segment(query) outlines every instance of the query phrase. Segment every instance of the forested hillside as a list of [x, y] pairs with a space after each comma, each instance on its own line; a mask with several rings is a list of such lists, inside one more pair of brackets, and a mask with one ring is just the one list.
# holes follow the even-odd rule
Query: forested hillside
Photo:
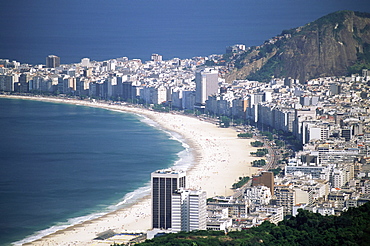
[[340, 216], [323, 216], [317, 213], [313, 213], [302, 209], [297, 216], [280, 222], [278, 226], [267, 221], [258, 227], [254, 227], [250, 229], [241, 231], [229, 232], [226, 236], [223, 232], [207, 231], [199, 231], [187, 233], [183, 232], [174, 234], [169, 234], [152, 239], [138, 245], [141, 246], [187, 245], [192, 246], [196, 245], [227, 246], [272, 245], [282, 245], [286, 246], [293, 245], [305, 245], [309, 246], [328, 245], [370, 245], [370, 204], [369, 202], [362, 206], [357, 208], [352, 208], [345, 212]]

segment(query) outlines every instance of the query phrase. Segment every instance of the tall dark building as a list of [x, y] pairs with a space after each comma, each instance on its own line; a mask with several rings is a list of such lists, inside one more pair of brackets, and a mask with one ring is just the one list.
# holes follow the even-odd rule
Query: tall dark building
[[352, 137], [352, 131], [351, 127], [346, 127], [348, 128], [342, 129], [342, 135], [341, 135], [344, 139], [345, 137], [345, 141], [350, 141]]
[[271, 194], [273, 197], [274, 193], [274, 176], [273, 172], [264, 171], [258, 176], [253, 176], [252, 182], [252, 186], [255, 186], [262, 185], [267, 187], [270, 188]]
[[167, 229], [172, 228], [172, 198], [176, 191], [180, 188], [185, 188], [185, 172], [180, 171], [176, 171], [169, 169], [164, 170], [160, 170], [156, 171], [151, 174], [152, 196], [152, 228]]
[[295, 80], [290, 77], [286, 78], [284, 80], [284, 85], [290, 87], [291, 88], [294, 84]]
[[135, 99], [134, 96], [132, 84], [132, 82], [123, 82], [122, 85], [122, 98], [127, 101], [127, 100], [131, 100]]
[[29, 90], [29, 82], [32, 78], [29, 73], [22, 73], [19, 78], [19, 92], [21, 93], [28, 92]]
[[60, 57], [53, 55], [48, 55], [50, 56], [46, 57], [46, 67], [49, 68], [55, 68], [60, 66]]

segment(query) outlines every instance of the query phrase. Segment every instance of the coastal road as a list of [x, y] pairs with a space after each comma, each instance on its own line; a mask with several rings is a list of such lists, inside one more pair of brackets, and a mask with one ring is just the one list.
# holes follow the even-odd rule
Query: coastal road
[[252, 176], [249, 181], [247, 183], [237, 190], [235, 192], [233, 195], [233, 198], [236, 199], [237, 199], [243, 196], [244, 192], [246, 188], [251, 187], [252, 181]]
[[[268, 157], [267, 155], [266, 160], [267, 164], [262, 168], [263, 171], [267, 171], [271, 169], [276, 168], [280, 156], [275, 150], [269, 143], [266, 139], [257, 137], [256, 136], [253, 138], [257, 141], [260, 141], [264, 143], [264, 145], [263, 147], [268, 149]], [[251, 187], [252, 181], [252, 176], [249, 181], [247, 183], [237, 190], [235, 192], [233, 195], [233, 198], [236, 199], [242, 197], [246, 188]]]

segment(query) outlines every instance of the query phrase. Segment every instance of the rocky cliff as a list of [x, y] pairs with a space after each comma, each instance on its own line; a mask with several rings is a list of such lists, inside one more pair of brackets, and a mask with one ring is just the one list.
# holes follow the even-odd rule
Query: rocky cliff
[[370, 62], [370, 14], [350, 11], [339, 11], [323, 17], [302, 27], [284, 31], [283, 30], [282, 34], [267, 41], [262, 45], [257, 47], [253, 47], [246, 52], [235, 56], [232, 61], [236, 66], [226, 77], [227, 81], [231, 81], [235, 79], [251, 79], [263, 81], [268, 81], [272, 76], [279, 77], [290, 77], [298, 79], [302, 82], [314, 78], [325, 76], [338, 76], [347, 75], [349, 68], [355, 67], [359, 69], [369, 66]]

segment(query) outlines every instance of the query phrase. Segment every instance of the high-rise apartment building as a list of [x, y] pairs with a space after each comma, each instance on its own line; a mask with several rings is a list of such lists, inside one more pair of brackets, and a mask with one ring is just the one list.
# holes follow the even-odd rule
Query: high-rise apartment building
[[53, 55], [48, 55], [50, 56], [46, 57], [46, 67], [49, 68], [55, 68], [60, 66], [60, 57]]
[[19, 78], [19, 92], [24, 93], [24, 92], [28, 92], [29, 90], [29, 82], [32, 78], [32, 76], [28, 73], [22, 73]]
[[280, 186], [275, 186], [274, 192], [275, 194], [275, 200], [274, 205], [280, 206], [284, 207], [284, 215], [288, 215], [292, 214], [292, 211], [293, 207], [296, 203], [295, 200], [296, 202], [295, 190], [291, 189], [289, 185], [278, 185]]
[[172, 230], [173, 232], [199, 230], [206, 230], [207, 224], [207, 217], [206, 192], [199, 190], [188, 190], [180, 189], [173, 194], [172, 199]]
[[195, 108], [202, 109], [206, 108], [205, 107], [205, 103], [208, 98], [208, 96], [219, 93], [218, 92], [218, 71], [217, 69], [209, 68], [204, 68], [206, 69], [198, 70], [196, 73], [195, 81], [196, 83], [196, 91], [195, 104]]
[[186, 182], [185, 176], [185, 172], [180, 171], [176, 171], [169, 169], [155, 171], [151, 174], [152, 196], [152, 228], [167, 229], [172, 228], [172, 200], [173, 194], [181, 188], [185, 188]]
[[151, 60], [157, 62], [158, 62], [162, 61], [163, 57], [161, 55], [157, 54], [152, 54], [151, 56]]
[[91, 63], [90, 64], [90, 59], [88, 58], [84, 58], [82, 59], [81, 60], [81, 66], [84, 67], [90, 67]]

